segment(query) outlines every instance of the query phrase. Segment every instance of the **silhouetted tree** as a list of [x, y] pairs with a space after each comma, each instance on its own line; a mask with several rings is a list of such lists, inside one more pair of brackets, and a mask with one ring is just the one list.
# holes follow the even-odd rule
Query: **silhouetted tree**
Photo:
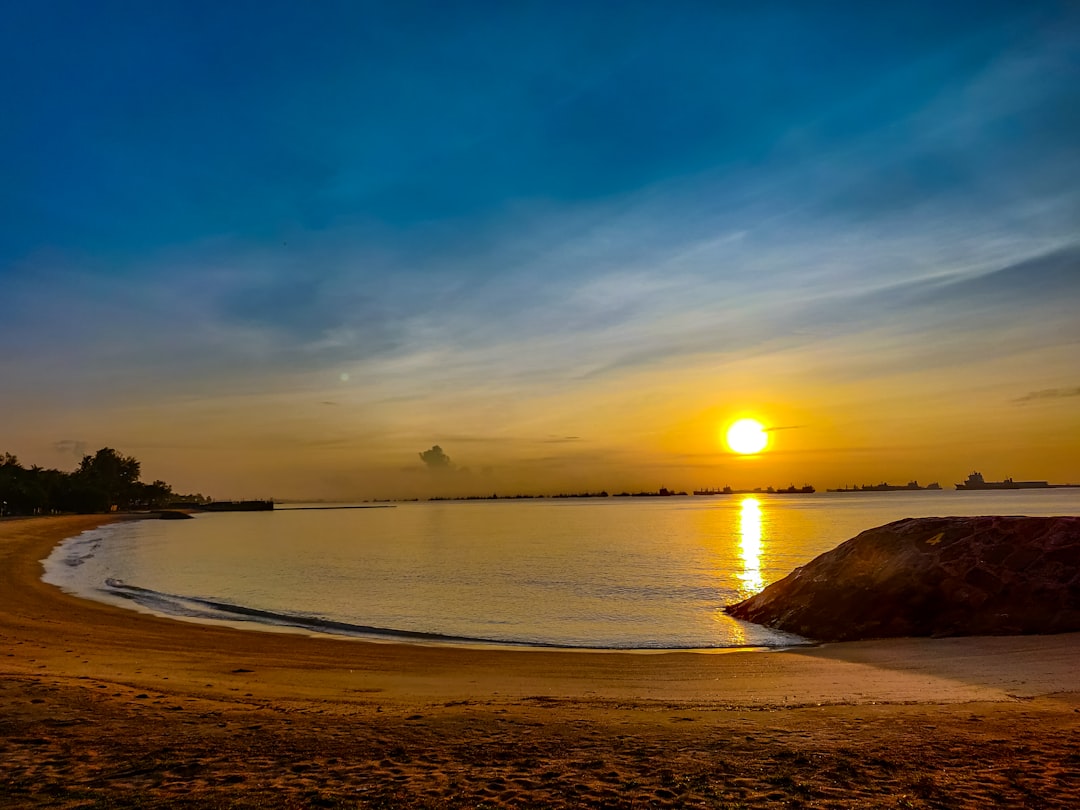
[[20, 464], [16, 456], [6, 452], [0, 458], [0, 514], [38, 514], [48, 511], [50, 499], [46, 471], [36, 465], [27, 470]]
[[164, 506], [174, 500], [171, 486], [162, 480], [156, 480], [151, 484], [145, 484], [139, 483], [135, 484], [133, 506], [147, 508], [151, 508]]
[[139, 482], [140, 462], [133, 457], [125, 456], [110, 448], [103, 448], [92, 455], [85, 456], [72, 474], [35, 465], [27, 470], [14, 454], [0, 453], [0, 516], [46, 514], [61, 512], [89, 513], [107, 511], [114, 507], [120, 509], [146, 509], [159, 508], [174, 502], [202, 502], [210, 500], [201, 495], [179, 495], [173, 492], [170, 485], [160, 479], [148, 484]]
[[140, 464], [134, 457], [124, 456], [111, 448], [106, 447], [98, 450], [94, 456], [84, 456], [75, 475], [83, 486], [104, 495], [106, 508], [129, 508], [137, 493], [136, 485], [138, 481], [140, 470]]

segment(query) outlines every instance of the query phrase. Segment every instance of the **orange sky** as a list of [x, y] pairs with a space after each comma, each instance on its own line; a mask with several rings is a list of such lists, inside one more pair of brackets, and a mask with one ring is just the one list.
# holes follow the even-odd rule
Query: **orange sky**
[[[830, 349], [807, 347], [725, 362], [706, 356], [548, 390], [498, 390], [500, 385], [415, 397], [385, 385], [362, 386], [336, 379], [328, 386], [287, 392], [141, 398], [73, 411], [66, 405], [36, 410], [12, 449], [27, 462], [71, 469], [78, 453], [107, 443], [143, 460], [144, 478], [165, 478], [184, 491], [203, 491], [221, 497], [331, 498], [407, 497], [432, 495], [674, 488], [783, 486], [810, 483], [820, 489], [856, 483], [938, 481], [948, 487], [976, 467], [990, 478], [1080, 480], [1080, 399], [1052, 383], [1068, 379], [1073, 346], [1053, 347], [931, 371], [890, 369], [869, 379], [843, 379], [853, 359], [844, 351], [842, 365], [829, 365]], [[771, 429], [768, 450], [755, 457], [736, 456], [722, 443], [722, 429], [738, 416], [754, 416]], [[99, 437], [96, 443], [55, 447], [55, 429], [35, 435], [31, 421], [51, 426], [62, 422], [73, 435]], [[451, 459], [450, 468], [429, 470], [417, 455], [437, 443]], [[869, 363], [873, 349], [858, 352]]]

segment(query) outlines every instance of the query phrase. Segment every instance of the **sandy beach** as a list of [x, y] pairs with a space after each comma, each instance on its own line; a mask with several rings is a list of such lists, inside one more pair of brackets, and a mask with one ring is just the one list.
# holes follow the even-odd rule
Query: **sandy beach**
[[42, 561], [58, 541], [113, 518], [83, 517], [0, 520], [0, 806], [111, 807], [161, 805], [193, 807], [1074, 807], [1080, 798], [1080, 635], [861, 642], [775, 652], [619, 653], [498, 650], [361, 642], [204, 625], [160, 618], [76, 598], [40, 581]]

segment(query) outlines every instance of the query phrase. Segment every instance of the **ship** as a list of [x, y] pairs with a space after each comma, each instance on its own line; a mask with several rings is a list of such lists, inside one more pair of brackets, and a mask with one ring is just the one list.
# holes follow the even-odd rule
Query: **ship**
[[875, 485], [867, 484], [859, 486], [854, 485], [849, 488], [845, 488], [827, 489], [828, 492], [848, 493], [867, 492], [917, 491], [935, 491], [943, 489], [938, 482], [933, 482], [925, 486], [919, 485], [917, 481], [913, 480], [904, 485], [894, 485], [883, 482]]
[[1051, 484], [1046, 481], [1015, 481], [1011, 478], [1007, 478], [1002, 481], [987, 482], [979, 471], [975, 471], [969, 475], [964, 483], [955, 484], [957, 490], [1007, 490], [1061, 488], [1080, 487], [1080, 484]]
[[777, 489], [772, 487], [747, 489], [736, 489], [726, 486], [721, 489], [701, 489], [692, 491], [695, 496], [753, 495], [780, 494], [812, 494], [817, 490], [809, 484], [799, 488], [792, 485], [786, 488]]
[[816, 491], [814, 487], [808, 484], [801, 487], [795, 487], [793, 484], [788, 487], [774, 490], [770, 487], [768, 492], [773, 492], [776, 494], [812, 494]]

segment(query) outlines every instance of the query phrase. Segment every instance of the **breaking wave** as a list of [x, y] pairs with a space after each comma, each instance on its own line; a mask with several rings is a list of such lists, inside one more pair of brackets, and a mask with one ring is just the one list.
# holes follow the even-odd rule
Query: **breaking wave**
[[254, 622], [267, 625], [305, 630], [315, 633], [339, 635], [370, 639], [419, 641], [461, 644], [491, 644], [530, 647], [556, 648], [566, 646], [547, 643], [450, 635], [353, 624], [300, 613], [271, 611], [250, 607], [216, 599], [165, 593], [129, 584], [114, 578], [108, 578], [101, 590], [104, 594], [129, 600], [154, 612], [188, 618]]

